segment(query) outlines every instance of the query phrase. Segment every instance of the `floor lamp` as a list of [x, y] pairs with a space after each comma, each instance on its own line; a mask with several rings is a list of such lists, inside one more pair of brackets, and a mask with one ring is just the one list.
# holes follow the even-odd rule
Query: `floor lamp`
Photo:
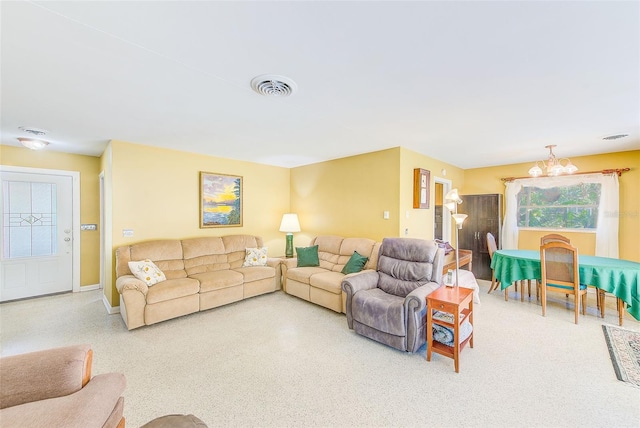
[[467, 214], [458, 214], [457, 206], [463, 202], [459, 195], [458, 190], [455, 188], [446, 193], [444, 198], [446, 202], [444, 204], [450, 212], [456, 224], [455, 234], [456, 240], [456, 272], [455, 287], [458, 287], [459, 283], [458, 281], [459, 273], [459, 231], [462, 227], [464, 221], [467, 217]]
[[297, 214], [292, 213], [288, 213], [283, 215], [279, 231], [286, 233], [286, 241], [285, 258], [293, 258], [293, 232], [300, 232], [300, 226]]

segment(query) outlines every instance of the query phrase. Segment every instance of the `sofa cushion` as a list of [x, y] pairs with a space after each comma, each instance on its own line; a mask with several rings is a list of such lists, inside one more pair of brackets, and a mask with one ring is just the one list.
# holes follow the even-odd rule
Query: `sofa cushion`
[[268, 247], [262, 247], [260, 248], [245, 248], [245, 257], [243, 267], [252, 266], [266, 266], [267, 262], [267, 257]]
[[242, 285], [244, 280], [242, 273], [232, 270], [219, 270], [215, 271], [201, 273], [189, 276], [200, 281], [200, 292], [202, 293], [221, 289], [235, 286]]
[[275, 277], [276, 268], [268, 266], [252, 266], [250, 267], [242, 267], [233, 270], [240, 273], [243, 275], [244, 283]]
[[147, 286], [151, 286], [166, 280], [166, 277], [162, 271], [149, 259], [138, 261], [132, 261], [128, 262], [129, 269], [130, 269], [134, 276], [147, 284]]
[[378, 288], [366, 290], [361, 290], [354, 295], [352, 303], [352, 311], [353, 319], [376, 330], [391, 334], [398, 336], [406, 336], [406, 323], [404, 313], [404, 298], [389, 294]]
[[292, 268], [287, 270], [287, 278], [293, 280], [306, 284], [310, 284], [310, 277], [313, 275], [327, 272], [328, 271], [320, 267], [304, 267], [300, 268]]
[[342, 294], [341, 282], [345, 275], [339, 272], [332, 272], [326, 271], [312, 275], [309, 280], [310, 285], [314, 287], [328, 291], [335, 294]]
[[356, 251], [354, 251], [353, 254], [340, 272], [346, 275], [347, 274], [360, 272], [364, 267], [367, 261], [368, 261], [368, 257], [363, 256]]
[[[128, 253], [125, 251], [120, 254], [122, 260], [118, 260], [118, 264], [128, 264], [128, 261], [132, 261], [148, 259], [153, 261], [156, 265], [165, 275], [167, 279], [182, 278], [187, 276], [184, 266], [182, 246], [179, 240], [157, 240], [130, 245]], [[123, 270], [119, 265], [118, 270], [118, 276], [128, 274], [127, 270], [128, 266]]]
[[168, 279], [149, 288], [146, 297], [147, 304], [152, 304], [199, 293], [199, 283], [197, 280], [190, 278], [177, 278], [175, 279]]
[[318, 255], [318, 245], [308, 247], [296, 247], [297, 261], [297, 267], [314, 267], [320, 265]]

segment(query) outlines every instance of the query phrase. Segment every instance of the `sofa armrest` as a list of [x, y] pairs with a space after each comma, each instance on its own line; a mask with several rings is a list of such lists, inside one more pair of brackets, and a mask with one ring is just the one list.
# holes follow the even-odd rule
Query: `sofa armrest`
[[441, 286], [441, 284], [434, 282], [428, 282], [414, 290], [406, 296], [404, 304], [405, 314], [407, 321], [407, 350], [410, 352], [416, 352], [426, 341], [425, 331], [426, 317], [426, 299], [429, 294]]
[[282, 287], [282, 260], [278, 258], [267, 258], [267, 266], [272, 267], [275, 269], [276, 283], [276, 290], [281, 289]]
[[38, 351], [14, 356], [2, 357], [0, 367], [0, 408], [6, 408], [34, 401], [38, 401], [72, 394], [80, 390], [89, 380], [91, 376], [92, 351], [89, 345], [78, 345]]
[[294, 268], [297, 267], [297, 257], [293, 257], [295, 258], [283, 258], [279, 260], [281, 260], [282, 280], [282, 289], [286, 292], [287, 273], [288, 269]]
[[347, 275], [342, 279], [341, 287], [346, 296], [346, 305], [345, 312], [349, 328], [353, 330], [352, 303], [353, 297], [358, 291], [376, 288], [378, 283], [379, 275], [377, 271], [367, 270], [354, 274]]
[[51, 399], [31, 402], [16, 406], [10, 407], [0, 410], [0, 416], [3, 426], [22, 426], [35, 428], [42, 427], [103, 427], [105, 423], [110, 417], [124, 391], [126, 384], [124, 375], [119, 373], [108, 373], [94, 376], [85, 387], [76, 392], [69, 395]]
[[122, 294], [127, 290], [132, 290], [141, 292], [145, 297], [148, 291], [148, 287], [146, 283], [132, 275], [124, 275], [117, 278], [116, 283], [116, 287], [119, 293]]

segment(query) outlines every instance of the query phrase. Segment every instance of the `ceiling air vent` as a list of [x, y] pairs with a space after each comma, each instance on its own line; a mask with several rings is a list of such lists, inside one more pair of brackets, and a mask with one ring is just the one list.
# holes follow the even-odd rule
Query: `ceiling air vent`
[[263, 96], [278, 97], [285, 97], [290, 95], [297, 89], [297, 85], [290, 79], [286, 77], [278, 75], [265, 74], [255, 77], [251, 82], [252, 89]]
[[612, 135], [604, 137], [603, 136], [603, 140], [614, 140], [626, 137], [629, 135], [627, 134], [615, 134], [617, 135]]

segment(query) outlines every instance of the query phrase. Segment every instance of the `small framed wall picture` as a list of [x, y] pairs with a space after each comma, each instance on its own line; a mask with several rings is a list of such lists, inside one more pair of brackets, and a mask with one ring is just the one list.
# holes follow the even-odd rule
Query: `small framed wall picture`
[[200, 172], [200, 228], [223, 227], [227, 227], [242, 226], [242, 209], [243, 205], [242, 196], [242, 177], [231, 175], [206, 172]]
[[414, 178], [413, 201], [413, 208], [424, 209], [429, 209], [430, 191], [430, 172], [431, 171], [419, 168], [414, 168]]

